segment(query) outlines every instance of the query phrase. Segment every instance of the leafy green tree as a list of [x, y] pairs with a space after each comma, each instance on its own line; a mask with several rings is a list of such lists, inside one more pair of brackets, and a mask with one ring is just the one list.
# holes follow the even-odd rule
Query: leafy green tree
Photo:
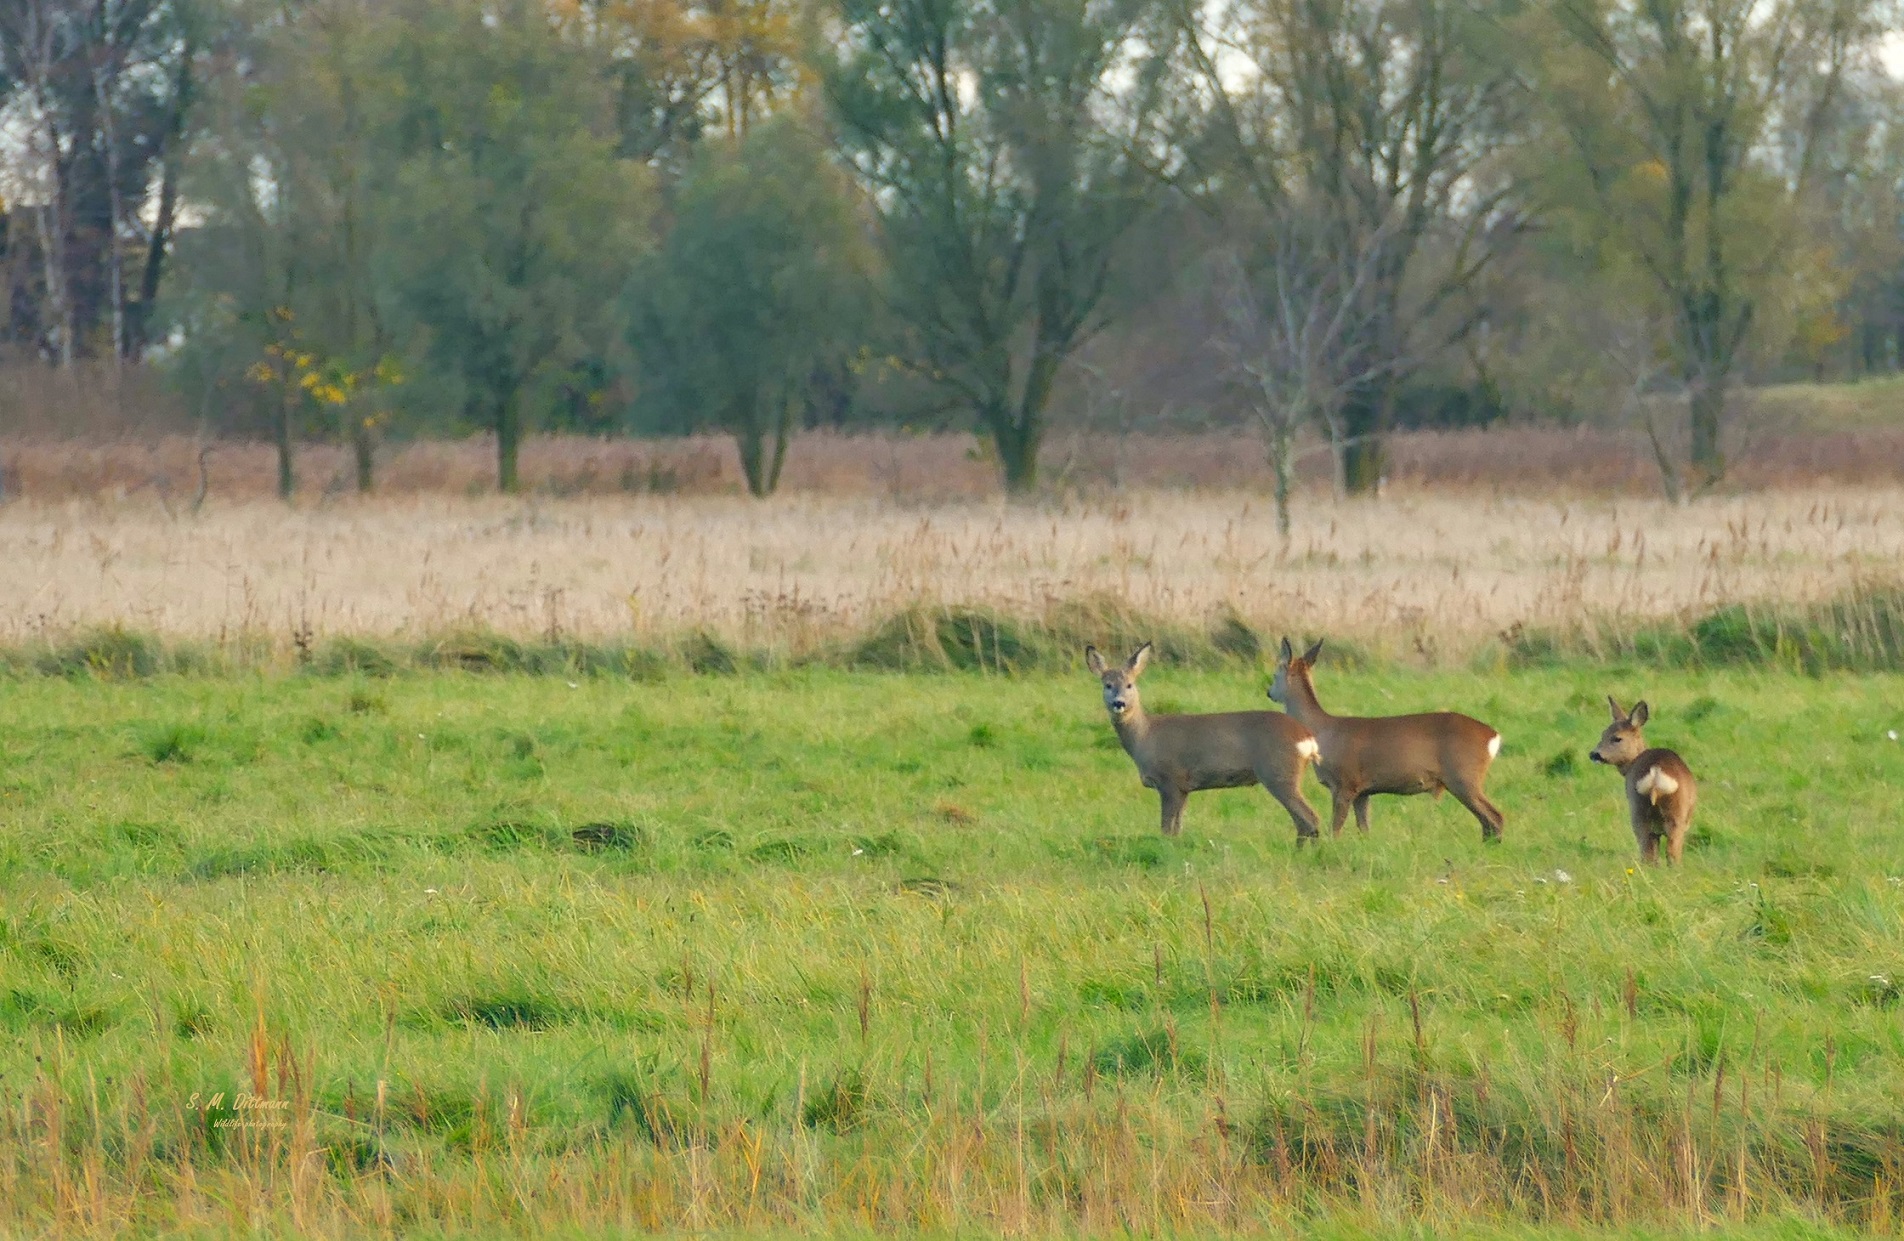
[[692, 427], [709, 418], [734, 435], [750, 492], [763, 498], [777, 487], [792, 432], [822, 393], [815, 378], [838, 368], [858, 344], [866, 313], [870, 249], [846, 187], [818, 145], [790, 119], [760, 126], [736, 148], [712, 142], [695, 161], [680, 189], [672, 227], [638, 283], [634, 345], [654, 400], [668, 407], [675, 425]]
[[468, 415], [496, 435], [499, 489], [511, 493], [519, 488], [518, 458], [530, 400], [579, 358], [606, 346], [617, 333], [613, 310], [643, 241], [644, 174], [639, 165], [616, 157], [607, 92], [588, 59], [561, 41], [540, 7], [525, 0], [484, 8], [415, 0], [402, 9], [403, 39], [391, 52], [404, 93], [392, 119], [392, 138], [403, 154], [394, 180], [394, 283], [399, 300], [425, 335], [431, 366], [462, 389]]
[[1159, 14], [1150, 0], [841, 0], [842, 52], [830, 69], [828, 88], [847, 152], [878, 209], [892, 311], [914, 336], [920, 374], [954, 401], [970, 409], [993, 440], [1010, 491], [1032, 490], [1053, 388], [1064, 361], [1104, 325], [1121, 244], [1132, 226], [1154, 203], [1160, 186], [1137, 155], [1149, 142], [1162, 86]]
[[211, 116], [188, 187], [209, 218], [185, 240], [182, 286], [169, 301], [188, 345], [177, 368], [231, 407], [247, 408], [278, 446], [280, 491], [289, 496], [293, 475], [291, 460], [297, 439], [311, 434], [350, 443], [356, 451], [358, 484], [368, 490], [374, 475], [374, 430], [388, 419], [387, 409], [364, 409], [381, 385], [358, 380], [390, 373], [401, 327], [393, 318], [391, 193], [398, 153], [388, 138], [397, 83], [385, 62], [396, 28], [350, 0], [312, 0], [290, 25], [252, 24], [241, 51], [248, 70], [211, 81], [203, 110]]
[[1756, 330], [1776, 301], [1794, 295], [1820, 250], [1800, 243], [1807, 231], [1822, 146], [1840, 110], [1847, 66], [1881, 34], [1879, 0], [1561, 0], [1535, 11], [1531, 46], [1543, 48], [1538, 94], [1556, 141], [1545, 148], [1535, 176], [1550, 210], [1669, 323], [1673, 362], [1686, 389], [1693, 484], [1708, 487], [1724, 476], [1723, 426], [1729, 386]]

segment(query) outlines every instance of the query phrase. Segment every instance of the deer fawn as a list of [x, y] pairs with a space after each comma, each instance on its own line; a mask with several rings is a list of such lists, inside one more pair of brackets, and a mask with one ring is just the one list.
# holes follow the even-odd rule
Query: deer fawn
[[1686, 763], [1673, 749], [1647, 748], [1641, 731], [1651, 712], [1643, 699], [1628, 713], [1611, 696], [1607, 697], [1613, 719], [1590, 754], [1591, 761], [1612, 765], [1624, 775], [1631, 823], [1644, 863], [1657, 864], [1659, 839], [1666, 839], [1668, 861], [1679, 864], [1697, 798], [1696, 782]]
[[1187, 795], [1199, 790], [1248, 786], [1259, 783], [1286, 809], [1297, 827], [1298, 843], [1318, 837], [1319, 817], [1301, 793], [1300, 783], [1304, 767], [1315, 758], [1319, 747], [1307, 728], [1285, 715], [1268, 711], [1191, 715], [1150, 715], [1143, 709], [1136, 683], [1151, 655], [1151, 644], [1145, 643], [1121, 666], [1108, 666], [1095, 647], [1086, 646], [1087, 667], [1102, 681], [1104, 701], [1122, 746], [1136, 764], [1143, 784], [1157, 790], [1161, 801], [1161, 830], [1166, 837], [1179, 835]]
[[1468, 716], [1447, 712], [1375, 718], [1333, 717], [1322, 708], [1315, 692], [1312, 669], [1322, 647], [1320, 640], [1298, 659], [1284, 637], [1268, 696], [1313, 733], [1320, 747], [1316, 773], [1333, 796], [1332, 831], [1339, 836], [1352, 803], [1360, 831], [1368, 832], [1368, 799], [1375, 794], [1450, 793], [1480, 821], [1484, 840], [1499, 840], [1504, 822], [1502, 814], [1485, 796], [1483, 787], [1490, 765], [1499, 752], [1501, 737], [1495, 729]]

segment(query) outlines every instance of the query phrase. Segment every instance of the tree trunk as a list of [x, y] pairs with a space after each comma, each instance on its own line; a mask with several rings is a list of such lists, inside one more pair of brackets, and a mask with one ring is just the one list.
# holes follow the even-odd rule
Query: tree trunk
[[1271, 453], [1278, 534], [1286, 544], [1291, 534], [1290, 497], [1292, 478], [1292, 460], [1293, 436], [1289, 424], [1278, 424], [1271, 433]]
[[1340, 467], [1340, 484], [1345, 494], [1372, 494], [1377, 491], [1386, 473], [1388, 462], [1384, 438], [1386, 398], [1377, 394], [1352, 401], [1343, 408], [1342, 423], [1346, 433]]
[[274, 428], [278, 465], [278, 492], [280, 499], [289, 502], [293, 497], [296, 486], [292, 429], [292, 407], [293, 397], [287, 383], [287, 390], [280, 396]]
[[128, 352], [128, 336], [126, 327], [123, 242], [119, 231], [123, 210], [119, 181], [119, 164], [112, 104], [96, 58], [88, 65], [99, 112], [99, 121], [104, 148], [108, 205], [108, 277], [109, 317], [112, 335], [112, 361], [115, 369], [122, 366]]
[[509, 384], [498, 395], [495, 423], [498, 453], [498, 489], [505, 494], [516, 494], [520, 489], [518, 466], [521, 433], [520, 410], [520, 384]]
[[794, 424], [794, 404], [791, 398], [780, 401], [774, 451], [767, 477], [767, 485], [764, 494], [770, 494], [777, 489], [787, 454]]
[[756, 410], [736, 410], [727, 423], [732, 429], [749, 493], [756, 498], [764, 498], [771, 491], [765, 458], [765, 430], [760, 424]]
[[1037, 458], [1040, 445], [1040, 427], [1036, 414], [1022, 413], [1017, 416], [1003, 399], [983, 411], [1000, 464], [1006, 491], [1013, 496], [1027, 495], [1035, 489], [1037, 482]]
[[371, 420], [363, 417], [353, 417], [350, 426], [350, 436], [354, 452], [357, 489], [360, 494], [369, 495], [374, 489], [375, 443]]
[[47, 179], [45, 200], [34, 213], [41, 243], [47, 298], [57, 337], [57, 359], [61, 369], [70, 368], [74, 362], [76, 322], [68, 276], [65, 242], [70, 211], [60, 137], [48, 97], [53, 71], [51, 32], [44, 27], [44, 13], [36, 6], [29, 10], [29, 36], [35, 47], [29, 82], [32, 102], [40, 122], [29, 127], [29, 150], [40, 160]]
[[177, 159], [168, 153], [162, 173], [156, 220], [148, 245], [141, 281], [139, 299], [130, 322], [129, 355], [137, 360], [151, 343], [151, 315], [161, 284], [166, 254], [175, 224], [178, 189]]
[[1723, 479], [1725, 467], [1721, 435], [1726, 400], [1726, 385], [1723, 378], [1697, 380], [1691, 384], [1689, 400], [1690, 444], [1690, 464], [1701, 488], [1710, 487]]
[[1325, 426], [1329, 439], [1332, 480], [1332, 492], [1335, 499], [1340, 500], [1347, 494], [1347, 449], [1342, 419], [1339, 413], [1326, 419]]
[[137, 305], [129, 323], [129, 354], [137, 360], [150, 343], [151, 314], [159, 292], [167, 252], [175, 226], [181, 156], [178, 149], [183, 139], [185, 121], [192, 97], [191, 69], [195, 46], [188, 37], [182, 49], [178, 76], [174, 86], [175, 107], [165, 130], [160, 158], [162, 171], [156, 217], [145, 256]]
[[994, 435], [994, 441], [1001, 463], [1006, 491], [1013, 496], [1024, 496], [1036, 491], [1039, 437], [1035, 429], [1019, 425], [1001, 427]]

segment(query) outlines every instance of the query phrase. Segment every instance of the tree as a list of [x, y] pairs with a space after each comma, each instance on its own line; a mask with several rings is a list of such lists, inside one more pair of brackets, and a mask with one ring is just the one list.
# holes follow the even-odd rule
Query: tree
[[[395, 271], [392, 198], [398, 155], [391, 130], [397, 81], [386, 61], [397, 30], [353, 0], [311, 0], [288, 25], [254, 25], [235, 70], [210, 84], [207, 119], [190, 187], [208, 217], [187, 247], [184, 280], [171, 304], [187, 343], [180, 370], [203, 372], [199, 381], [228, 394], [253, 396], [252, 413], [279, 446], [281, 491], [288, 499], [293, 485], [292, 455], [297, 438], [315, 433], [353, 446], [361, 490], [374, 484], [374, 427], [365, 423], [387, 412], [360, 408], [394, 366], [391, 355], [399, 344], [389, 274]], [[232, 369], [244, 372], [246, 384], [232, 382]]]
[[569, 363], [619, 333], [612, 314], [639, 247], [644, 198], [638, 165], [616, 158], [602, 78], [576, 50], [563, 45], [538, 6], [517, 0], [486, 10], [413, 0], [403, 11], [404, 35], [391, 54], [406, 91], [393, 121], [392, 139], [402, 152], [393, 187], [394, 283], [399, 300], [426, 336], [431, 364], [461, 387], [469, 415], [496, 435], [499, 489], [517, 491], [526, 402], [539, 384], [554, 380]]
[[1556, 136], [1541, 171], [1547, 203], [1614, 267], [1630, 267], [1671, 321], [1674, 363], [1687, 389], [1690, 456], [1695, 486], [1710, 487], [1725, 475], [1723, 428], [1728, 386], [1768, 304], [1790, 290], [1803, 265], [1793, 258], [1816, 250], [1798, 245], [1814, 185], [1817, 153], [1839, 106], [1846, 67], [1879, 33], [1877, 0], [1562, 0], [1538, 16], [1551, 25], [1536, 41], [1547, 48], [1537, 92]]
[[865, 238], [845, 187], [818, 146], [794, 122], [782, 120], [758, 128], [737, 147], [719, 143], [701, 153], [679, 191], [674, 224], [638, 284], [633, 345], [657, 400], [673, 409], [675, 424], [690, 429], [708, 416], [735, 437], [750, 492], [763, 498], [776, 488], [792, 431], [816, 397], [815, 377], [839, 366], [858, 344], [870, 265]]
[[1350, 434], [1346, 413], [1357, 396], [1378, 385], [1406, 361], [1361, 346], [1370, 335], [1367, 317], [1378, 309], [1370, 294], [1386, 249], [1387, 235], [1377, 233], [1359, 253], [1343, 253], [1331, 223], [1311, 206], [1285, 202], [1268, 246], [1218, 255], [1219, 277], [1214, 283], [1222, 328], [1217, 342], [1269, 442], [1279, 534], [1289, 538], [1294, 439], [1302, 428], [1313, 423], [1328, 437], [1336, 494], [1343, 495], [1348, 487]]
[[[39, 351], [63, 366], [91, 354], [134, 359], [147, 343], [145, 325], [155, 302], [176, 223], [178, 163], [195, 97], [199, 53], [209, 39], [212, 25], [192, 0], [0, 0], [0, 107], [13, 114], [0, 139], [13, 147], [15, 188], [31, 207], [41, 275], [39, 303], [14, 323]], [[159, 169], [158, 201], [148, 218], [154, 167]]]
[[1161, 85], [1161, 25], [1149, 0], [841, 0], [842, 53], [829, 70], [828, 88], [848, 155], [877, 205], [892, 311], [914, 335], [921, 376], [973, 412], [995, 446], [1009, 491], [1032, 490], [1053, 386], [1064, 361], [1106, 322], [1109, 288], [1123, 238], [1154, 201], [1158, 186], [1136, 154], [1149, 145]]
[[614, 88], [614, 111], [620, 154], [679, 170], [705, 131], [712, 129], [736, 141], [799, 94], [807, 79], [804, 56], [809, 8], [802, 0], [550, 0], [549, 7], [567, 38], [603, 56]]
[[[1335, 274], [1362, 272], [1351, 284], [1364, 304], [1348, 316], [1355, 329], [1337, 343], [1358, 358], [1348, 369], [1368, 380], [1346, 391], [1340, 410], [1341, 483], [1354, 492], [1373, 489], [1385, 471], [1382, 445], [1397, 385], [1412, 365], [1458, 342], [1479, 322], [1478, 282], [1516, 232], [1505, 165], [1496, 155], [1515, 126], [1513, 77], [1487, 6], [1456, 0], [1241, 0], [1204, 6], [1185, 0], [1173, 10], [1189, 49], [1190, 81], [1177, 123], [1185, 160], [1177, 182], [1236, 238], [1255, 239], [1243, 273], [1270, 278], [1252, 297], [1261, 306], [1279, 302], [1279, 263], [1269, 254], [1292, 226], [1312, 237], [1302, 248]], [[1290, 212], [1325, 226], [1318, 232]]]

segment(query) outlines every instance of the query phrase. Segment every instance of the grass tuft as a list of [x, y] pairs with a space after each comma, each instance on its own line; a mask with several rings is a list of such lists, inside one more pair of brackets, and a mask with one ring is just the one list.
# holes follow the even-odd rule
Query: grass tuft
[[571, 833], [571, 838], [577, 848], [586, 852], [615, 851], [629, 851], [649, 844], [649, 838], [644, 829], [634, 824], [615, 822], [594, 822], [575, 828]]
[[1112, 1039], [1099, 1046], [1090, 1059], [1097, 1073], [1106, 1076], [1126, 1076], [1176, 1074], [1201, 1077], [1207, 1068], [1205, 1056], [1196, 1049], [1183, 1047], [1175, 1027], [1146, 1027]]
[[146, 726], [137, 731], [138, 750], [154, 764], [190, 763], [206, 739], [205, 730], [197, 725], [171, 723]]
[[521, 990], [511, 989], [496, 993], [462, 996], [445, 1001], [440, 1011], [445, 1018], [456, 1023], [475, 1023], [497, 1030], [512, 1029], [543, 1030], [574, 1020], [574, 1014], [566, 1006], [548, 998]]

